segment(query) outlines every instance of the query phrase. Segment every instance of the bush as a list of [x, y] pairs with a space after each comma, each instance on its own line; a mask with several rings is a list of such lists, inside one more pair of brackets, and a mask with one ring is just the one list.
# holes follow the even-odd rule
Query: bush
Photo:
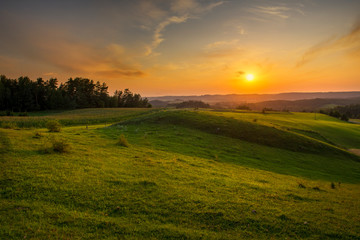
[[56, 120], [51, 120], [47, 122], [46, 125], [46, 126], [50, 133], [51, 132], [60, 132], [61, 130], [61, 124]]
[[346, 114], [342, 114], [340, 119], [343, 121], [344, 121], [348, 122], [349, 120], [349, 119]]
[[69, 143], [64, 139], [46, 138], [45, 142], [44, 142], [43, 146], [45, 146], [41, 151], [45, 153], [51, 153], [55, 152], [62, 153], [66, 153], [70, 151], [71, 147]]
[[181, 103], [175, 104], [175, 107], [178, 108], [198, 108], [196, 109], [201, 108], [210, 108], [210, 105], [205, 103], [201, 101], [197, 101], [189, 100], [190, 101], [185, 101]]
[[123, 134], [119, 137], [117, 144], [118, 145], [126, 147], [129, 147], [129, 144], [127, 140]]
[[251, 110], [250, 107], [245, 104], [241, 105], [240, 105], [236, 107], [236, 109], [241, 110]]
[[38, 139], [42, 137], [42, 134], [38, 132], [36, 132], [34, 136], [33, 137], [33, 138], [37, 138]]
[[52, 142], [52, 147], [53, 151], [61, 153], [65, 153], [70, 151], [70, 144], [68, 143], [63, 139], [53, 139]]

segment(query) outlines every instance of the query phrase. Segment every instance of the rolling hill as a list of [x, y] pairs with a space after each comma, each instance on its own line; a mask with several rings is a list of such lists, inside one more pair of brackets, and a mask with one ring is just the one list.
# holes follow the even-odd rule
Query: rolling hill
[[[52, 113], [20, 118], [0, 117], [0, 164], [1, 204], [0, 239], [203, 239], [359, 239], [360, 187], [360, 157], [350, 153], [347, 149], [360, 149], [360, 125], [347, 123], [319, 113], [316, 119], [309, 113], [294, 113], [270, 112], [265, 114], [245, 111], [116, 109], [87, 109]], [[60, 133], [48, 132], [43, 123], [50, 119], [58, 119], [65, 126]], [[59, 153], [52, 150], [55, 139], [66, 143], [70, 148], [67, 152]], [[122, 134], [129, 143], [128, 147], [117, 145], [118, 139]]]

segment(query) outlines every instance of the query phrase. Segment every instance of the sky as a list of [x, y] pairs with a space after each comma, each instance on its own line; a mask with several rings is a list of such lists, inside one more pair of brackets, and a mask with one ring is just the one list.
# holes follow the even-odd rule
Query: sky
[[[127, 88], [144, 96], [179, 95], [269, 93], [319, 91], [360, 91], [360, 0], [152, 0], [58, 1], [46, 0], [40, 1], [0, 0], [0, 74], [13, 78], [28, 76], [34, 80], [39, 77], [46, 79], [54, 77], [63, 82], [72, 77], [82, 77], [108, 83], [110, 94], [117, 89]], [[247, 74], [253, 74], [254, 79], [249, 82], [246, 78]]]

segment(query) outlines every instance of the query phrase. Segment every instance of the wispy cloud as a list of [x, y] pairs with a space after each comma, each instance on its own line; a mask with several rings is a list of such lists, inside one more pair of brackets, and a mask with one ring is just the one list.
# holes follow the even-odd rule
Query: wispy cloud
[[238, 39], [232, 39], [234, 40], [222, 41], [217, 41], [209, 44], [204, 47], [206, 48], [204, 49], [209, 50], [217, 48], [220, 48], [226, 46], [236, 46], [238, 42]]
[[159, 23], [154, 32], [153, 36], [153, 40], [150, 46], [147, 47], [147, 50], [145, 55], [148, 56], [152, 54], [155, 48], [156, 49], [160, 44], [160, 43], [164, 41], [163, 34], [163, 32], [167, 26], [173, 23], [180, 23], [185, 22], [188, 18], [188, 16], [176, 17], [178, 16], [173, 16], [171, 17], [170, 17], [164, 21], [160, 23]]
[[187, 13], [188, 14], [199, 14], [210, 11], [216, 7], [221, 5], [225, 2], [223, 1], [219, 1], [208, 4], [203, 5], [200, 1], [196, 0], [176, 0], [172, 2], [171, 6], [171, 10], [176, 13], [183, 14]]
[[169, 25], [183, 23], [192, 18], [196, 18], [200, 15], [210, 11], [216, 7], [222, 5], [225, 1], [219, 1], [205, 5], [200, 3], [199, 1], [193, 0], [177, 0], [172, 2], [169, 11], [170, 17], [168, 17], [156, 25], [155, 29], [153, 33], [152, 42], [146, 48], [145, 56], [158, 55], [154, 51], [165, 39], [164, 32]]
[[359, 57], [358, 53], [360, 52], [360, 19], [354, 25], [351, 31], [344, 35], [338, 38], [334, 37], [328, 39], [315, 45], [306, 51], [298, 62], [296, 67], [300, 67], [308, 63], [318, 57], [324, 54], [339, 51], [344, 51], [350, 55], [353, 56]]
[[[273, 17], [283, 19], [287, 19], [289, 18], [295, 13], [302, 15], [305, 15], [304, 10], [303, 12], [304, 5], [300, 5], [298, 4], [294, 6], [290, 6], [288, 3], [287, 5], [283, 4], [283, 5], [262, 6], [257, 6], [249, 8], [248, 9], [247, 11], [259, 17], [265, 17], [263, 18]], [[262, 19], [260, 18], [260, 20], [264, 20]]]
[[282, 18], [282, 19], [286, 19], [289, 18], [290, 15], [289, 14], [290, 8], [286, 7], [274, 6], [268, 6], [266, 7], [260, 6], [257, 7], [249, 9], [250, 12], [260, 14], [265, 14]]
[[47, 72], [42, 74], [44, 76], [56, 76], [57, 74], [53, 72]]

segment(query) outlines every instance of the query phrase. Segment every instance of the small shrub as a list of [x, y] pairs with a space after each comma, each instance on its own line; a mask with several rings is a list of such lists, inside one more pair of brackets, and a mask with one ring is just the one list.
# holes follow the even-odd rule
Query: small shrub
[[52, 142], [52, 148], [54, 152], [65, 153], [70, 151], [70, 144], [68, 143], [63, 139], [53, 139]]
[[69, 143], [64, 139], [57, 139], [53, 137], [48, 137], [43, 140], [44, 141], [42, 145], [44, 147], [39, 151], [46, 154], [50, 154], [55, 152], [60, 153], [66, 153], [70, 151], [71, 147]]
[[34, 136], [33, 137], [33, 138], [37, 138], [38, 139], [42, 137], [44, 135], [40, 134], [42, 133], [36, 132]]
[[299, 183], [298, 187], [301, 188], [306, 188], [306, 186], [300, 183]]
[[129, 147], [129, 144], [127, 140], [123, 134], [121, 135], [120, 136], [118, 140], [117, 145], [123, 146], [125, 147]]
[[61, 124], [56, 120], [51, 120], [47, 122], [46, 125], [46, 126], [50, 133], [51, 132], [60, 132], [61, 130]]

